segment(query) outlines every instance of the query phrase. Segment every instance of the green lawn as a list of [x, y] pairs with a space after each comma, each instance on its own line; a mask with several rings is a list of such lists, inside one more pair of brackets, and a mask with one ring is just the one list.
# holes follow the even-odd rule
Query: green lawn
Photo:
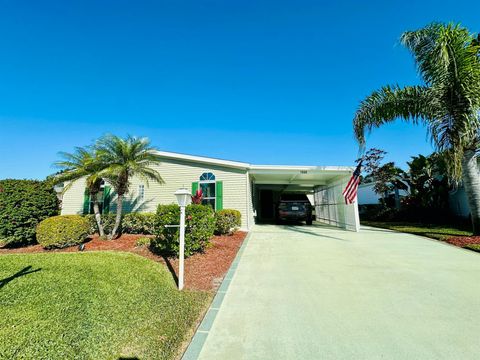
[[472, 244], [465, 246], [465, 248], [478, 252], [480, 252], [480, 244]]
[[205, 292], [177, 291], [171, 274], [160, 264], [133, 254], [115, 252], [90, 252], [86, 253], [49, 253], [4, 255], [0, 256], [0, 359], [111, 359], [128, 358], [151, 359], [168, 359], [175, 358], [183, 344], [189, 338], [200, 315], [207, 305], [211, 295]]
[[448, 238], [456, 236], [471, 236], [472, 232], [467, 230], [450, 226], [435, 225], [429, 224], [418, 224], [412, 223], [392, 222], [368, 221], [362, 220], [361, 223], [363, 225], [384, 228], [393, 230], [401, 232], [410, 233], [423, 236], [429, 237], [435, 239], [441, 240], [445, 240]]

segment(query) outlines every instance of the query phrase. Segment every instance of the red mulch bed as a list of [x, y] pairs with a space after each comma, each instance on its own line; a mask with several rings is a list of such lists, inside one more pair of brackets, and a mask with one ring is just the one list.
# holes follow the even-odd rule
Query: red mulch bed
[[480, 236], [458, 236], [460, 237], [455, 237], [449, 238], [445, 241], [453, 245], [457, 246], [462, 247], [473, 244], [480, 244]]
[[[218, 288], [225, 274], [228, 270], [245, 238], [247, 233], [239, 231], [230, 236], [216, 236], [212, 239], [210, 247], [206, 249], [204, 253], [199, 253], [190, 257], [185, 260], [185, 287], [190, 289], [201, 290], [213, 290]], [[162, 263], [166, 265], [176, 280], [178, 269], [178, 259], [162, 257], [151, 252], [146, 246], [136, 247], [136, 241], [145, 235], [135, 235], [125, 234], [115, 240], [102, 240], [97, 236], [93, 236], [91, 240], [85, 243], [85, 247], [84, 251], [90, 251], [107, 250], [131, 252]], [[75, 252], [79, 251], [77, 246], [62, 249], [48, 250], [43, 249], [40, 245], [33, 245], [27, 247], [10, 249], [0, 248], [0, 254], [17, 253], [60, 252]]]

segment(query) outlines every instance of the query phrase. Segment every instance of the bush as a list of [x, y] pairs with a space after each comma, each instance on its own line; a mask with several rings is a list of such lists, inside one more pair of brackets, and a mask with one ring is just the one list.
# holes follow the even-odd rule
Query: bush
[[369, 204], [365, 205], [359, 205], [359, 211], [361, 220], [370, 221], [393, 221], [397, 218], [398, 210], [386, 206], [381, 204]]
[[241, 214], [238, 210], [228, 209], [223, 209], [225, 210], [220, 210], [215, 213], [215, 233], [221, 235], [229, 234], [230, 235], [237, 231], [241, 225]]
[[[108, 214], [103, 214], [101, 215], [101, 219], [105, 234], [110, 234], [113, 229], [113, 228], [115, 221], [116, 214], [112, 213]], [[94, 214], [89, 214], [84, 216], [89, 222], [89, 235], [94, 235], [92, 234], [98, 233], [98, 229], [96, 221], [95, 216]]]
[[38, 223], [51, 216], [58, 215], [58, 199], [51, 185], [45, 181], [27, 180], [18, 180], [8, 179], [6, 180], [0, 180], [0, 245], [16, 246], [30, 244], [35, 242], [35, 230]]
[[[201, 252], [210, 244], [210, 240], [213, 236], [215, 228], [215, 220], [213, 211], [210, 206], [194, 204], [191, 204], [186, 207], [186, 222], [185, 245], [185, 256], [190, 256], [196, 252]], [[151, 243], [151, 248], [155, 251], [171, 255], [178, 255], [179, 247], [179, 227], [167, 228], [164, 225], [178, 225], [180, 217], [180, 209], [178, 205], [172, 204], [170, 205], [158, 205], [157, 212], [155, 218], [155, 237]]]
[[[122, 218], [120, 230], [122, 233], [152, 235], [154, 234], [155, 218], [155, 213], [126, 213]], [[115, 222], [116, 213], [111, 213], [109, 214], [102, 214], [101, 217], [102, 223], [106, 234], [111, 233]], [[98, 233], [98, 229], [94, 214], [84, 215], [89, 220], [90, 226], [90, 234]]]
[[39, 223], [36, 230], [37, 240], [42, 246], [42, 247], [47, 249], [52, 248], [62, 248], [80, 244], [87, 238], [90, 228], [89, 220], [79, 215], [64, 215], [62, 216], [56, 216], [46, 219]]
[[122, 229], [123, 233], [134, 234], [154, 235], [155, 219], [155, 213], [129, 213], [124, 215], [122, 222]]

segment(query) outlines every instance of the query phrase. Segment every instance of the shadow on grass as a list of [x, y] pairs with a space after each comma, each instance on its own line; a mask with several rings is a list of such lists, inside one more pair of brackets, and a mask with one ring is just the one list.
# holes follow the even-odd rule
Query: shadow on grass
[[174, 268], [170, 260], [166, 255], [162, 254], [161, 255], [161, 256], [165, 262], [165, 263], [173, 278], [177, 286], [178, 286], [178, 277]]
[[2, 288], [10, 282], [19, 277], [27, 275], [32, 273], [37, 272], [41, 270], [41, 268], [37, 269], [31, 270], [32, 266], [28, 266], [26, 267], [14, 274], [6, 278], [2, 279], [0, 279], [0, 289]]

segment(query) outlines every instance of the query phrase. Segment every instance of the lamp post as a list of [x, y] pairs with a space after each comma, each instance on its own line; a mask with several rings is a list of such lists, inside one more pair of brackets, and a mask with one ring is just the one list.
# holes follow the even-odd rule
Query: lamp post
[[178, 286], [179, 290], [182, 290], [184, 286], [184, 261], [185, 239], [185, 208], [190, 197], [190, 193], [187, 189], [183, 188], [178, 190], [173, 194], [176, 196], [178, 204], [180, 207], [180, 223], [179, 246], [179, 267]]

